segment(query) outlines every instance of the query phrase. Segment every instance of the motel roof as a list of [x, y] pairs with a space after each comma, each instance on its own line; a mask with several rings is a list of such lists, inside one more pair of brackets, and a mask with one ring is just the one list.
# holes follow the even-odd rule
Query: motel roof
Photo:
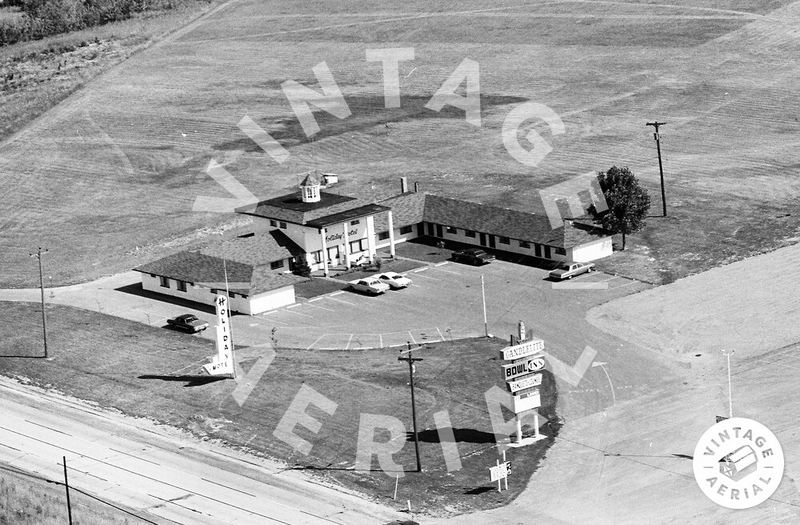
[[320, 192], [320, 202], [304, 202], [298, 193], [296, 192], [258, 202], [256, 205], [244, 206], [236, 211], [269, 219], [284, 221], [304, 225], [311, 221], [362, 206], [365, 203], [353, 197], [329, 192]]
[[291, 258], [303, 254], [303, 249], [278, 228], [270, 231], [264, 231], [245, 236], [238, 237], [211, 245], [200, 250], [201, 254], [223, 258], [229, 261], [234, 261], [257, 266]]
[[226, 272], [230, 292], [251, 296], [299, 283], [309, 279], [272, 270], [266, 265], [257, 265], [243, 263], [193, 251], [185, 251], [139, 266], [133, 270], [144, 273], [183, 281], [211, 289], [224, 289]]
[[[392, 210], [394, 228], [417, 224], [423, 221], [447, 226], [563, 248], [567, 248], [593, 241], [607, 234], [595, 226], [569, 221], [553, 229], [547, 216], [462, 200], [421, 193], [408, 192], [380, 201]], [[377, 233], [388, 230], [388, 214], [382, 212], [375, 220]]]

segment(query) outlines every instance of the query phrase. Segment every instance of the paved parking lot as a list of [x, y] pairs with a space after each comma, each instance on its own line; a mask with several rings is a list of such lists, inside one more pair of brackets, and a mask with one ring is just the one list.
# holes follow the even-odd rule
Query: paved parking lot
[[489, 332], [505, 337], [513, 331], [519, 318], [531, 324], [554, 306], [577, 313], [595, 304], [647, 287], [639, 282], [598, 272], [583, 275], [562, 283], [555, 283], [546, 279], [547, 271], [496, 260], [490, 265], [475, 267], [452, 263], [425, 266], [406, 273], [414, 282], [411, 287], [401, 290], [393, 290], [375, 297], [349, 291], [339, 291], [254, 317], [235, 316], [233, 326], [238, 342], [248, 344], [265, 341], [265, 334], [271, 334], [274, 327], [278, 345], [308, 349], [377, 348], [447, 340], [484, 335], [481, 280], [484, 275]]

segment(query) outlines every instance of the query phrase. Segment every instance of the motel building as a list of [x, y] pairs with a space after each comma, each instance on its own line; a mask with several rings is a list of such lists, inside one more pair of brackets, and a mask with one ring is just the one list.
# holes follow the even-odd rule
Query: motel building
[[374, 262], [378, 250], [386, 250], [394, 257], [396, 244], [417, 238], [441, 240], [555, 261], [589, 262], [612, 254], [612, 238], [589, 221], [565, 219], [560, 227], [553, 228], [547, 216], [433, 195], [409, 189], [405, 177], [401, 179], [400, 193], [382, 199], [362, 198], [326, 190], [329, 178], [315, 170], [306, 175], [296, 192], [265, 200], [236, 210], [255, 219], [249, 230], [232, 239], [195, 251], [185, 251], [138, 267], [144, 289], [211, 305], [215, 294], [225, 289], [225, 272], [229, 285], [232, 311], [253, 315], [295, 303], [294, 285], [307, 280], [291, 273], [303, 259], [312, 270], [329, 277], [332, 270], [344, 270], [366, 262]]

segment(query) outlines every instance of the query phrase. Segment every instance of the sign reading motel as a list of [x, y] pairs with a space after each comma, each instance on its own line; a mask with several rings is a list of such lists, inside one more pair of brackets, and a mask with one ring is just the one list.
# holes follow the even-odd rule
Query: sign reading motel
[[511, 381], [506, 384], [510, 392], [514, 393], [522, 390], [529, 389], [535, 387], [540, 386], [542, 382], [542, 376], [541, 372], [536, 374], [528, 375], [516, 381]]
[[510, 346], [500, 350], [500, 358], [503, 360], [514, 360], [536, 354], [544, 350], [544, 344], [543, 340], [537, 339], [533, 339], [513, 346]]

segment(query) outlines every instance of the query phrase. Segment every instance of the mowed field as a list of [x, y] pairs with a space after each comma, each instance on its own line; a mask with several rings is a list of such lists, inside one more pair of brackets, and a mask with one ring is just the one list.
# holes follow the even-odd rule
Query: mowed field
[[[617, 268], [657, 283], [798, 240], [800, 143], [796, 88], [800, 42], [800, 2], [685, 1], [649, 5], [645, 2], [412, 2], [287, 2], [231, 1], [103, 75], [0, 146], [0, 286], [34, 285], [37, 275], [28, 253], [38, 245], [47, 246], [46, 279], [55, 285], [81, 281], [133, 267], [186, 244], [232, 216], [191, 211], [196, 196], [230, 196], [204, 172], [211, 159], [221, 163], [256, 196], [278, 195], [297, 183], [297, 174], [315, 168], [344, 175], [343, 191], [356, 184], [393, 189], [401, 175], [420, 182], [423, 190], [526, 210], [542, 210], [537, 189], [616, 164], [629, 166], [653, 193], [653, 214], [660, 212], [655, 144], [647, 120], [667, 121], [662, 139], [670, 219], [650, 218], [646, 232], [631, 238], [627, 252], [616, 257]], [[326, 62], [353, 113], [345, 120], [319, 113], [321, 132], [310, 141], [302, 131], [279, 85], [290, 78], [319, 89], [312, 67]], [[552, 145], [552, 152], [535, 168], [518, 163], [505, 149], [501, 134], [503, 120], [512, 108], [527, 100], [550, 106], [565, 123], [565, 133], [554, 136], [540, 120], [525, 122]], [[465, 122], [463, 111], [448, 107], [438, 113], [423, 106], [465, 57], [479, 63], [482, 116], [480, 128]], [[413, 47], [416, 59], [400, 63], [401, 109], [384, 109], [381, 64], [364, 60], [367, 49]], [[292, 156], [279, 165], [236, 127], [246, 114], [279, 139]]]

